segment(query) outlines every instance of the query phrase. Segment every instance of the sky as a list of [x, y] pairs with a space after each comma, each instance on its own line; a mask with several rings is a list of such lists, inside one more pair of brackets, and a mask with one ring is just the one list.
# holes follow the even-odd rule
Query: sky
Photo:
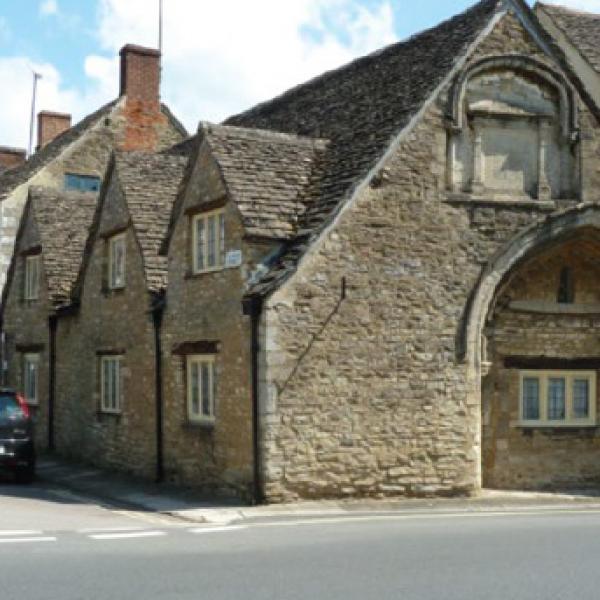
[[[218, 122], [230, 115], [276, 95], [318, 74], [431, 26], [467, 8], [476, 0], [217, 0], [163, 0], [164, 26], [162, 98], [192, 133], [200, 120]], [[128, 42], [153, 47], [158, 45], [158, 0], [0, 0], [0, 144], [26, 148], [28, 144], [32, 89], [32, 69], [43, 75], [38, 87], [37, 110], [49, 110], [71, 113], [75, 122], [118, 95], [118, 50]], [[600, 13], [600, 0], [545, 0], [559, 4]]]

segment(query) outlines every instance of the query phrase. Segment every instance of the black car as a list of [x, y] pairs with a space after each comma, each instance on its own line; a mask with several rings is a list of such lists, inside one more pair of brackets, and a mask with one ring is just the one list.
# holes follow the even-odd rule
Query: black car
[[6, 469], [14, 472], [19, 483], [29, 483], [33, 480], [35, 472], [35, 454], [33, 430], [33, 424], [29, 408], [23, 397], [10, 389], [0, 388], [0, 469]]

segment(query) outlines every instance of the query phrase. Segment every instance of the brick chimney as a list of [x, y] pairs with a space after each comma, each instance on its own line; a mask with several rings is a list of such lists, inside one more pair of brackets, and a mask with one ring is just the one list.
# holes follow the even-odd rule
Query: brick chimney
[[164, 124], [167, 118], [161, 113], [160, 94], [160, 66], [161, 56], [158, 50], [127, 44], [120, 50], [120, 96], [125, 98], [124, 111], [126, 122], [124, 139], [120, 145], [121, 149], [126, 151], [135, 150], [153, 151], [157, 149], [158, 139], [158, 131]]
[[38, 113], [37, 132], [38, 141], [37, 144], [37, 150], [41, 149], [71, 127], [71, 114], [66, 114], [47, 111], [42, 111]]
[[160, 68], [160, 52], [154, 49], [128, 44], [123, 47], [120, 52], [121, 64], [120, 95], [127, 97], [127, 101], [142, 101], [149, 104], [154, 104], [157, 110], [159, 106]]
[[15, 168], [23, 164], [26, 160], [26, 150], [16, 148], [0, 146], [0, 172], [14, 168]]

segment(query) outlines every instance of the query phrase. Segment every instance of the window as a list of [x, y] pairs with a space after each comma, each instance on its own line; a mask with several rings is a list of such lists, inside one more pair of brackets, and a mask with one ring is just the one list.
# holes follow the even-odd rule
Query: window
[[39, 354], [24, 354], [23, 367], [24, 371], [23, 376], [23, 386], [25, 399], [27, 403], [37, 405], [39, 400], [38, 398], [39, 380]]
[[225, 260], [225, 239], [224, 212], [221, 210], [194, 216], [192, 221], [193, 231], [192, 240], [193, 272], [196, 273], [207, 271], [215, 270], [223, 267]]
[[33, 256], [29, 256], [25, 257], [25, 277], [24, 296], [25, 300], [34, 300], [38, 299], [39, 291], [40, 254]]
[[71, 174], [65, 174], [65, 189], [68, 191], [93, 192], [98, 192], [100, 189], [100, 178], [95, 176]]
[[102, 412], [117, 413], [121, 412], [121, 372], [122, 356], [104, 356], [101, 359], [101, 407]]
[[211, 355], [195, 355], [187, 357], [187, 396], [188, 418], [191, 421], [200, 421], [213, 420], [215, 415], [215, 388], [214, 357]]
[[572, 269], [568, 267], [563, 267], [560, 272], [559, 285], [557, 299], [558, 303], [572, 304], [575, 300], [574, 281]]
[[108, 272], [109, 287], [112, 289], [124, 288], [125, 284], [125, 270], [126, 248], [126, 239], [125, 234], [120, 234], [109, 238], [109, 274]]
[[596, 373], [587, 371], [527, 371], [521, 372], [520, 389], [520, 424], [527, 426], [544, 426], [549, 427], [572, 426], [596, 426]]

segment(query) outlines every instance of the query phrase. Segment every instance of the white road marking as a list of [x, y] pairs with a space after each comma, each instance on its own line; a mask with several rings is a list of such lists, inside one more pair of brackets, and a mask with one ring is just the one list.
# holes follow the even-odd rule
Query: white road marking
[[243, 525], [237, 526], [223, 526], [215, 527], [195, 528], [187, 530], [191, 533], [196, 534], [200, 534], [220, 532], [227, 532], [239, 530], [247, 529], [247, 526]]
[[42, 535], [43, 531], [33, 530], [0, 530], [0, 537], [5, 537], [7, 536], [11, 537], [18, 536], [31, 536], [38, 535], [36, 536]]
[[31, 543], [52, 542], [56, 542], [58, 538], [54, 537], [28, 537], [24, 538], [0, 538], [0, 544], [19, 543]]
[[140, 527], [107, 527], [105, 528], [89, 528], [81, 529], [77, 530], [77, 533], [84, 534], [103, 533], [120, 532], [143, 531], [144, 528]]
[[128, 539], [143, 538], [164, 536], [167, 535], [165, 532], [159, 531], [141, 531], [137, 532], [121, 533], [117, 533], [95, 534], [89, 535], [89, 538], [96, 540], [105, 540]]

